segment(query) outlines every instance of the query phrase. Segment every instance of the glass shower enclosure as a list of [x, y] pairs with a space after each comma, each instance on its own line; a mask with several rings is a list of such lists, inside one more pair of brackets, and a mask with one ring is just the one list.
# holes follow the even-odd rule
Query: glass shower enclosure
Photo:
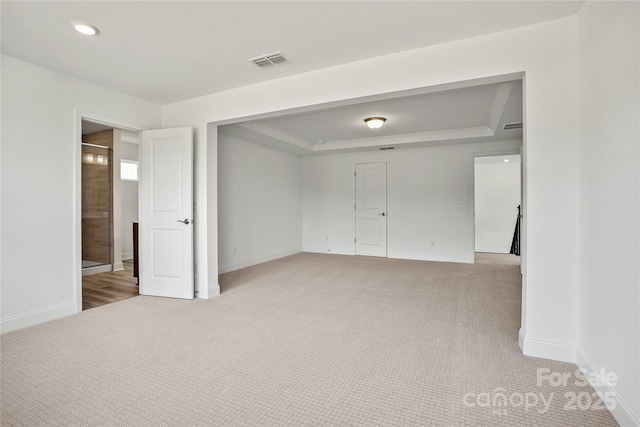
[[111, 271], [113, 260], [113, 196], [112, 151], [110, 147], [92, 144], [82, 143], [82, 167], [81, 171], [82, 181], [82, 261], [83, 275]]

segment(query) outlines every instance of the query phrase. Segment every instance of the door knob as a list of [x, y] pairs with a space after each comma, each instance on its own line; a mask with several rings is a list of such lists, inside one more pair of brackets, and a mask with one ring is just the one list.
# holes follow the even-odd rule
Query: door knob
[[382, 212], [384, 213], [379, 213], [379, 215], [384, 216], [382, 217], [386, 216], [386, 213]]
[[186, 219], [182, 220], [177, 220], [177, 222], [180, 222], [186, 225], [190, 224], [190, 220], [189, 219]]

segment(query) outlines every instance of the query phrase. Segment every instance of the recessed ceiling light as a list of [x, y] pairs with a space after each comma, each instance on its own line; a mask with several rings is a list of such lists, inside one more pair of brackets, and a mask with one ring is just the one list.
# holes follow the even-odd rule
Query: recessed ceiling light
[[371, 117], [364, 120], [368, 127], [372, 129], [376, 129], [381, 128], [384, 124], [386, 120], [386, 118], [382, 117]]
[[321, 140], [317, 140], [318, 145], [319, 144], [323, 144], [324, 142], [324, 140], [320, 139]]
[[72, 24], [75, 30], [82, 34], [87, 35], [94, 35], [98, 34], [99, 30], [95, 26], [85, 23], [77, 21], [72, 22]]
[[509, 159], [504, 159], [503, 162], [507, 163], [508, 161], [509, 163]]

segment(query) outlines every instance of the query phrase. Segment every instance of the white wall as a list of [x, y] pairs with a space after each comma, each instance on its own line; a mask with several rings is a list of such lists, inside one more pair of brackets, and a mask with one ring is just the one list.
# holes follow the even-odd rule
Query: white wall
[[621, 426], [640, 425], [640, 147], [640, 76], [639, 55], [640, 7], [638, 2], [586, 2], [579, 15], [580, 55], [580, 136], [579, 159], [580, 164], [579, 267], [579, 307], [578, 364], [593, 372], [602, 369], [617, 374], [617, 384], [608, 384], [612, 387], [599, 387], [600, 391], [614, 391], [620, 399], [614, 413]]
[[324, 103], [338, 102], [354, 98], [515, 73], [525, 72], [525, 108], [524, 181], [525, 217], [523, 223], [524, 278], [521, 341], [525, 354], [564, 360], [575, 360], [577, 335], [577, 270], [578, 163], [575, 154], [578, 150], [577, 127], [577, 16], [479, 37], [383, 56], [247, 86], [169, 105], [163, 107], [163, 124], [168, 127], [190, 125], [198, 129], [196, 149], [207, 153], [207, 163], [197, 166], [196, 186], [203, 190], [196, 196], [207, 205], [207, 213], [198, 220], [209, 222], [206, 245], [208, 277], [200, 279], [202, 287], [214, 288], [217, 276], [217, 189], [213, 184], [217, 178], [217, 135], [215, 123]]
[[122, 206], [122, 187], [120, 177], [120, 164], [122, 140], [122, 131], [119, 129], [113, 129], [112, 172], [112, 199], [113, 221], [113, 272], [125, 269], [122, 262], [122, 220], [123, 220], [121, 212]]
[[[138, 220], [138, 181], [121, 181], [121, 235], [122, 259], [129, 259], [133, 258], [133, 233], [132, 222]], [[139, 155], [139, 144], [127, 143], [123, 142], [121, 145], [121, 159], [128, 160], [138, 161]]]
[[1, 122], [1, 233], [2, 237], [1, 260], [1, 327], [3, 332], [75, 313], [78, 305], [76, 290], [80, 279], [80, 254], [74, 251], [79, 248], [80, 214], [79, 195], [80, 141], [75, 138], [81, 127], [76, 115], [78, 111], [138, 124], [145, 127], [158, 127], [161, 119], [160, 106], [109, 90], [3, 55], [1, 66], [2, 77]]
[[[303, 161], [304, 186], [303, 197], [303, 243], [305, 251], [354, 255], [354, 163], [386, 161], [388, 165], [388, 257], [393, 258], [474, 263], [473, 228], [473, 153], [504, 151], [519, 151], [520, 142], [505, 142], [363, 152], [345, 153], [305, 157]], [[457, 209], [457, 205], [466, 205], [468, 209]]]
[[499, 157], [489, 157], [497, 161], [487, 162], [485, 157], [476, 157], [474, 182], [475, 188], [475, 252], [510, 253], [518, 212], [517, 208], [521, 203], [521, 187], [520, 162], [512, 161], [508, 163], [503, 162], [504, 155]]
[[218, 200], [219, 272], [223, 273], [300, 252], [302, 251], [302, 159], [297, 156], [221, 134], [218, 143]]

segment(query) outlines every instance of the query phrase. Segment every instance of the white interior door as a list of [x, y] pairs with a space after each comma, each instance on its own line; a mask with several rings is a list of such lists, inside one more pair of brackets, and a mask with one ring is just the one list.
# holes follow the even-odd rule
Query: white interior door
[[356, 231], [355, 242], [355, 251], [356, 255], [387, 257], [387, 165], [385, 161], [375, 163], [363, 163], [355, 165], [355, 227]]
[[193, 176], [192, 172], [193, 154], [192, 128], [176, 128], [146, 131], [142, 132], [139, 234], [139, 274], [140, 294], [158, 296], [190, 299], [194, 297], [193, 253]]

